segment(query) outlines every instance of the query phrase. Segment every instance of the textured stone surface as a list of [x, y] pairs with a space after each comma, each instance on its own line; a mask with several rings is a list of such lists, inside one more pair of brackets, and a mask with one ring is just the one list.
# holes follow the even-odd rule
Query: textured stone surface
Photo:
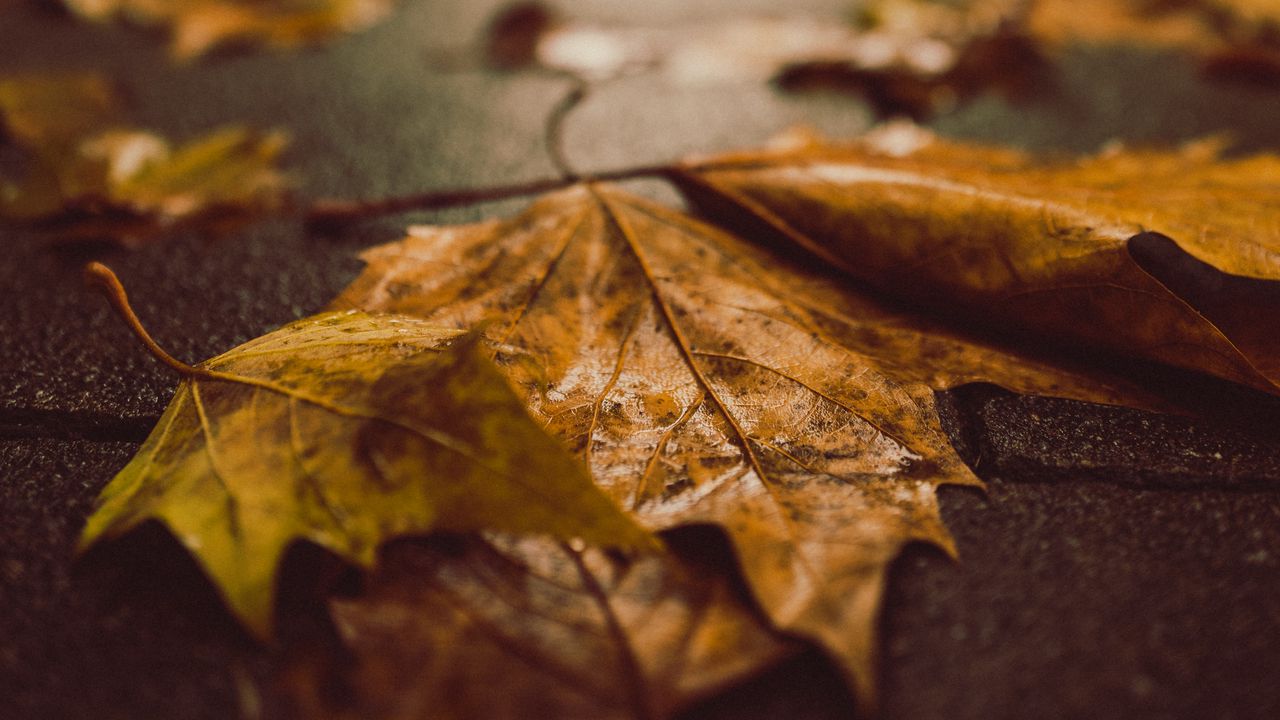
[[1280, 589], [1280, 498], [1274, 493], [1133, 490], [1099, 483], [1036, 485], [994, 482], [985, 501], [974, 493], [946, 492], [946, 518], [957, 538], [962, 559], [956, 566], [934, 552], [909, 552], [899, 562], [885, 608], [884, 690], [888, 717], [1014, 718], [1031, 706], [1041, 718], [1115, 717], [1132, 718], [1186, 717], [1265, 718], [1280, 708], [1280, 658], [1273, 642], [1280, 632], [1280, 616], [1271, 600]]
[[263, 653], [249, 642], [222, 609], [212, 589], [178, 545], [153, 528], [77, 565], [71, 563], [74, 541], [97, 489], [128, 460], [135, 447], [131, 444], [34, 440], [0, 442], [0, 512], [6, 520], [0, 527], [0, 633], [5, 639], [0, 655], [0, 693], [8, 718], [157, 717], [234, 717], [237, 708], [237, 677], [249, 680]]
[[[947, 395], [948, 428], [991, 492], [943, 490], [943, 510], [962, 554], [957, 564], [926, 548], [912, 548], [893, 569], [883, 621], [882, 707], [889, 718], [1156, 717], [1280, 717], [1280, 610], [1280, 433], [1275, 414], [1244, 412], [1241, 397], [1223, 394], [1206, 420], [1016, 396], [978, 386]], [[51, 249], [32, 236], [0, 227], [7, 258], [0, 274], [0, 610], [0, 704], [4, 718], [218, 718], [280, 714], [271, 700], [272, 671], [290, 654], [331, 647], [316, 589], [334, 572], [322, 557], [301, 550], [288, 560], [282, 601], [287, 651], [252, 644], [222, 611], [215, 593], [184, 553], [157, 528], [103, 548], [74, 564], [71, 547], [98, 488], [124, 464], [171, 394], [177, 379], [149, 360], [80, 280], [80, 264], [91, 255], [110, 261], [130, 288], [138, 312], [160, 342], [184, 360], [201, 360], [321, 306], [359, 270], [353, 255], [363, 246], [394, 237], [406, 222], [471, 220], [519, 206], [511, 202], [369, 222], [333, 238], [310, 236], [296, 218], [269, 219], [215, 245], [188, 235], [132, 253], [94, 254]], [[289, 157], [304, 196], [362, 197], [528, 180], [555, 173], [542, 145], [545, 116], [569, 85], [555, 77], [429, 67], [427, 50], [467, 46], [498, 2], [409, 2], [392, 22], [319, 51], [222, 57], [175, 69], [145, 34], [75, 25], [50, 12], [18, 6], [0, 24], [0, 71], [102, 68], [129, 87], [138, 124], [182, 138], [227, 121], [284, 127], [296, 138]], [[936, 122], [946, 133], [1047, 149], [1090, 150], [1112, 138], [1172, 142], [1231, 129], [1248, 149], [1278, 146], [1275, 91], [1207, 84], [1187, 59], [1137, 50], [1099, 49], [1068, 52], [1056, 91], [1023, 107], [983, 98]], [[800, 119], [837, 134], [861, 130], [872, 115], [856, 98], [791, 97], [754, 85], [695, 92], [668, 88], [651, 78], [633, 78], [595, 91], [565, 123], [566, 156], [581, 169], [594, 170], [753, 143]], [[812, 652], [690, 712], [696, 717], [849, 717], [851, 700], [821, 656]], [[637, 3], [598, 0], [574, 5], [575, 14], [617, 21], [712, 19], [748, 5], [729, 1]], [[811, 3], [816, 11], [840, 14], [844, 1]]]

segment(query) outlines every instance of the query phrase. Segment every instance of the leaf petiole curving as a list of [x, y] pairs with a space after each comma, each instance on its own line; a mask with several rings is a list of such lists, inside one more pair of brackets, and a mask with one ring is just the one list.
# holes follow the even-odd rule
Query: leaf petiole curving
[[107, 299], [116, 313], [154, 358], [171, 368], [184, 377], [216, 377], [215, 373], [184, 363], [171, 355], [165, 350], [151, 337], [130, 305], [126, 291], [116, 274], [107, 265], [94, 261], [85, 265], [84, 274], [86, 285], [100, 291]]

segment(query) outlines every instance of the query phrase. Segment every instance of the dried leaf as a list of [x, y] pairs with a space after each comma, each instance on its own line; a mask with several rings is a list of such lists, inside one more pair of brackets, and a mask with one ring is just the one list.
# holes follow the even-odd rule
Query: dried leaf
[[135, 212], [177, 218], [200, 210], [222, 206], [242, 208], [271, 206], [277, 202], [285, 180], [273, 167], [287, 141], [281, 133], [261, 135], [242, 127], [227, 127], [206, 135], [171, 152], [163, 141], [146, 133], [112, 133], [99, 136], [83, 147], [87, 156], [105, 159], [108, 168], [109, 198]]
[[[961, 382], [972, 372], [1018, 389], [1112, 400], [1118, 397], [1091, 382], [944, 335], [929, 337], [898, 316], [841, 291], [827, 280], [690, 217], [597, 184], [543, 197], [517, 218], [459, 227], [416, 228], [408, 239], [365, 252], [368, 269], [337, 299], [337, 306], [406, 313], [446, 327], [483, 328], [501, 367], [523, 393], [535, 417], [585, 457], [597, 484], [652, 529], [710, 523], [723, 527], [737, 550], [746, 579], [767, 615], [781, 628], [819, 640], [839, 659], [866, 701], [873, 697], [873, 627], [886, 566], [903, 544], [917, 539], [950, 548], [933, 492], [940, 483], [980, 484], [952, 449], [938, 423], [928, 382]], [[953, 370], [957, 355], [973, 365], [965, 372]]]
[[1028, 32], [1050, 45], [1066, 45], [1079, 42], [1179, 48], [1200, 57], [1203, 73], [1209, 78], [1271, 86], [1280, 85], [1280, 6], [1270, 0], [1182, 0], [1175, 2], [1152, 0], [1036, 0], [1021, 21]]
[[100, 186], [93, 179], [102, 172], [98, 167], [88, 167], [79, 156], [79, 146], [83, 139], [112, 120], [116, 111], [117, 101], [114, 91], [101, 77], [92, 74], [47, 76], [25, 75], [0, 78], [0, 138], [10, 159], [0, 170], [0, 218], [33, 217], [61, 210], [62, 200], [61, 183]]
[[735, 597], [723, 576], [707, 573], [670, 555], [651, 554], [629, 559], [538, 538], [515, 539], [488, 536], [392, 545], [370, 588], [360, 599], [333, 601], [333, 615], [340, 635], [355, 657], [355, 668], [341, 672], [341, 682], [350, 685], [354, 699], [335, 708], [319, 689], [334, 682], [307, 666], [294, 669], [295, 695], [306, 717], [382, 718], [401, 720], [428, 718], [577, 718], [594, 720], [665, 717], [792, 652], [797, 644], [774, 637]]
[[1179, 152], [1115, 151], [1074, 162], [1043, 162], [1005, 150], [945, 143], [906, 129], [843, 146], [814, 140], [786, 150], [741, 154], [691, 163], [682, 183], [688, 192], [734, 221], [753, 220], [758, 227], [803, 248], [875, 290], [992, 327], [1029, 333], [1045, 342], [1094, 348], [1203, 372], [1275, 394], [1280, 376], [1280, 284], [1280, 222], [1272, 208], [1280, 183], [1280, 159], [1270, 155], [1220, 161], [1216, 140], [1193, 144]]
[[269, 634], [276, 567], [289, 542], [307, 539], [363, 566], [373, 565], [378, 544], [390, 537], [438, 530], [467, 532], [488, 529], [580, 539], [608, 546], [643, 547], [653, 542], [590, 484], [580, 464], [530, 420], [518, 399], [472, 341], [456, 341], [459, 332], [410, 318], [331, 313], [293, 323], [195, 367], [134, 459], [107, 486], [82, 535], [81, 546], [122, 533], [150, 518], [162, 521], [198, 560], [222, 592], [231, 609], [258, 635]]
[[997, 89], [1024, 95], [1042, 83], [1044, 65], [1035, 48], [1026, 38], [1004, 32], [1001, 14], [990, 12], [989, 3], [978, 3], [976, 8], [918, 1], [884, 0], [863, 8], [863, 21], [858, 24], [800, 14], [777, 16], [740, 16], [709, 23], [664, 27], [609, 26], [559, 17], [539, 3], [518, 3], [501, 12], [490, 25], [487, 50], [491, 65], [505, 70], [534, 65], [599, 81], [640, 72], [659, 72], [674, 84], [694, 86], [748, 81], [771, 82], [791, 91], [822, 89], [854, 92], [867, 98], [885, 115], [927, 116], [979, 91]]
[[167, 26], [171, 32], [170, 52], [178, 60], [189, 60], [231, 43], [253, 42], [279, 48], [292, 48], [325, 40], [339, 34], [359, 31], [383, 20], [393, 9], [393, 0], [62, 0], [71, 11], [88, 20], [103, 22], [122, 20], [149, 26]]
[[0, 126], [10, 141], [27, 148], [58, 148], [73, 144], [111, 119], [117, 110], [117, 99], [114, 91], [104, 79], [94, 74], [75, 75], [23, 75], [0, 78]]
[[23, 156], [15, 175], [0, 176], [0, 218], [36, 225], [61, 241], [104, 240], [134, 247], [178, 225], [199, 223], [208, 230], [279, 206], [288, 180], [275, 167], [287, 141], [282, 133], [261, 133], [242, 127], [224, 127], [176, 148], [155, 134], [110, 126], [116, 101], [108, 85], [95, 75], [60, 78], [19, 78], [0, 80], [0, 113], [10, 137]]
[[1054, 43], [1085, 41], [1180, 47], [1199, 50], [1211, 50], [1223, 44], [1249, 44], [1274, 38], [1275, 31], [1280, 28], [1280, 6], [1271, 0], [1181, 0], [1174, 2], [1155, 0], [1034, 0], [1026, 19], [1028, 29], [1036, 36]]
[[1013, 100], [1025, 99], [1049, 89], [1055, 83], [1051, 67], [1036, 41], [1011, 20], [1023, 5], [1016, 0], [982, 0], [960, 3], [925, 0], [873, 0], [859, 5], [858, 42], [863, 49], [853, 57], [824, 57], [819, 54], [788, 61], [773, 79], [776, 85], [792, 91], [823, 90], [850, 91], [863, 95], [884, 117], [905, 116], [919, 120], [944, 112], [976, 96], [996, 91]]

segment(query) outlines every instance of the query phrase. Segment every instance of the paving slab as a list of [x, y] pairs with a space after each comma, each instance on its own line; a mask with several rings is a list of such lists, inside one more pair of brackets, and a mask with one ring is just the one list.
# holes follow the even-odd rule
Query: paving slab
[[944, 516], [957, 541], [961, 560], [954, 564], [933, 549], [911, 549], [897, 563], [885, 602], [884, 682], [888, 717], [1018, 717], [1034, 707], [1034, 717], [1267, 718], [1280, 711], [1280, 657], [1273, 640], [1280, 635], [1280, 611], [1268, 600], [1280, 591], [1280, 494], [1276, 494], [1278, 448], [1227, 425], [987, 390], [947, 396], [948, 411], [969, 413], [970, 446], [960, 448], [974, 464], [989, 486], [987, 494], [956, 488], [941, 490]]
[[[935, 550], [913, 546], [892, 569], [883, 618], [882, 707], [887, 718], [1151, 717], [1280, 718], [1280, 610], [1280, 415], [1226, 392], [1206, 417], [1180, 417], [1012, 395], [984, 385], [943, 394], [948, 432], [990, 491], [942, 490], [942, 507], [962, 557], [954, 564]], [[30, 234], [0, 228], [7, 259], [0, 269], [0, 575], [0, 702], [9, 718], [208, 718], [285, 716], [270, 696], [272, 678], [293, 651], [252, 643], [221, 609], [215, 592], [176, 543], [155, 527], [74, 561], [72, 546], [97, 491], [128, 459], [173, 391], [177, 379], [149, 359], [80, 280], [81, 264], [90, 257], [110, 261], [129, 287], [139, 314], [161, 344], [183, 360], [199, 361], [322, 306], [359, 271], [358, 249], [396, 237], [408, 222], [464, 222], [520, 207], [509, 202], [382, 219], [324, 239], [309, 232], [294, 215], [266, 220], [216, 244], [189, 234], [131, 253], [54, 249]], [[125, 81], [137, 123], [183, 139], [227, 121], [285, 127], [295, 139], [287, 161], [298, 177], [300, 197], [365, 197], [531, 180], [556, 174], [543, 145], [545, 118], [570, 85], [559, 77], [431, 67], [426, 58], [438, 48], [466, 49], [499, 2], [408, 2], [391, 22], [317, 52], [239, 55], [174, 69], [145, 35], [80, 25], [24, 5], [8, 10], [0, 31], [0, 73], [98, 68]], [[934, 123], [942, 133], [1048, 150], [1090, 151], [1114, 137], [1172, 143], [1230, 129], [1246, 150], [1280, 147], [1276, 91], [1207, 83], [1189, 61], [1167, 53], [1103, 48], [1068, 52], [1056, 92], [1024, 105], [983, 97]], [[637, 77], [595, 89], [565, 123], [565, 153], [580, 170], [597, 170], [752, 144], [801, 119], [836, 134], [861, 130], [873, 116], [857, 98], [785, 95], [756, 85], [692, 91]], [[852, 716], [852, 700], [820, 653], [812, 651], [688, 712], [689, 717], [831, 718]], [[332, 649], [314, 578], [326, 559], [304, 550], [290, 555], [284, 602], [292, 647]], [[767, 3], [592, 1], [573, 6], [573, 12], [606, 21], [708, 20]], [[814, 2], [812, 11], [838, 16], [845, 2]]]
[[945, 517], [957, 538], [962, 560], [956, 565], [935, 553], [911, 551], [899, 561], [885, 604], [884, 688], [887, 717], [1012, 718], [1031, 714], [1040, 718], [1268, 718], [1280, 710], [1280, 661], [1273, 642], [1280, 634], [1280, 616], [1271, 600], [1280, 589], [1280, 499], [1275, 494], [1206, 490], [1172, 492], [1134, 489], [1095, 482], [1045, 485], [992, 482], [987, 498], [944, 490]]
[[74, 541], [98, 489], [126, 462], [136, 448], [133, 444], [54, 440], [0, 441], [0, 511], [6, 519], [0, 526], [0, 628], [0, 698], [4, 699], [6, 718], [206, 718], [239, 716], [236, 674], [250, 680], [250, 666], [265, 652], [245, 638], [221, 607], [215, 593], [180, 546], [158, 531], [143, 533], [114, 548], [112, 557], [73, 564]]

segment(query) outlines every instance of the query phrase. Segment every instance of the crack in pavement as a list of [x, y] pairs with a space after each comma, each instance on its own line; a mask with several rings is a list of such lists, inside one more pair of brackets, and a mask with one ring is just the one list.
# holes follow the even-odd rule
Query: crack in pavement
[[81, 440], [100, 442], [128, 442], [141, 443], [159, 420], [159, 416], [118, 416], [98, 412], [14, 407], [0, 408], [0, 439], [48, 439]]
[[[1255, 493], [1280, 492], [1280, 478], [1252, 468], [1239, 473], [1230, 472], [1225, 476], [1187, 469], [1152, 469], [1122, 462], [1102, 463], [1084, 461], [1077, 464], [1045, 462], [1040, 456], [1005, 451], [996, 453], [989, 436], [991, 428], [981, 420], [953, 418], [947, 425], [948, 433], [964, 458], [985, 481], [998, 483], [1025, 485], [1058, 485], [1101, 484], [1139, 491], [1190, 492], [1210, 490]], [[8, 407], [0, 407], [0, 440], [43, 439], [142, 443], [159, 419], [158, 415], [122, 417], [99, 412]]]

